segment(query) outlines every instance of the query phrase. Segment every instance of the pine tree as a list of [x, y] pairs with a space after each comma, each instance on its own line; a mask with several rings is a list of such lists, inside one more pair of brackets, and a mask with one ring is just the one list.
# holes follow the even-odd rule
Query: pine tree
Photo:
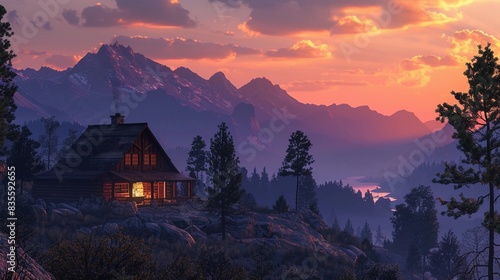
[[375, 205], [373, 196], [371, 192], [369, 191], [371, 190], [367, 190], [365, 193], [363, 200], [367, 203], [372, 207]]
[[206, 145], [202, 137], [198, 135], [193, 140], [191, 145], [191, 149], [188, 154], [187, 165], [186, 170], [194, 173], [197, 179], [199, 179], [199, 173], [207, 170], [206, 165], [207, 167], [207, 153], [205, 150]]
[[220, 218], [220, 223], [222, 234], [222, 239], [225, 240], [226, 236], [226, 227], [228, 223], [227, 217], [235, 213], [233, 205], [239, 202], [244, 192], [241, 188], [242, 177], [239, 166], [239, 158], [236, 157], [233, 139], [226, 124], [223, 123], [219, 125], [219, 130], [210, 141], [210, 151], [208, 155], [208, 170], [211, 176], [212, 186], [208, 188], [209, 196], [207, 208], [210, 212], [218, 214]]
[[494, 265], [499, 260], [495, 256], [495, 229], [499, 224], [500, 219], [495, 211], [495, 204], [497, 197], [494, 190], [500, 188], [500, 179], [498, 175], [500, 168], [500, 148], [498, 132], [500, 126], [500, 67], [489, 43], [483, 50], [481, 46], [478, 47], [478, 55], [473, 58], [471, 62], [466, 64], [467, 68], [464, 74], [467, 78], [469, 85], [469, 92], [451, 92], [458, 104], [440, 103], [436, 111], [439, 115], [438, 120], [446, 121], [456, 130], [452, 137], [458, 140], [457, 148], [462, 151], [465, 157], [462, 161], [463, 165], [452, 163], [447, 163], [444, 172], [438, 175], [436, 182], [443, 184], [452, 184], [456, 189], [477, 184], [483, 185], [486, 189], [485, 194], [479, 198], [468, 198], [461, 194], [460, 201], [453, 197], [448, 201], [441, 199], [441, 203], [447, 206], [447, 214], [456, 218], [465, 215], [470, 215], [477, 212], [482, 204], [486, 202], [488, 207], [483, 224], [489, 231], [488, 241], [488, 271], [487, 275], [489, 280], [494, 280]]
[[269, 176], [266, 170], [266, 166], [265, 168], [264, 166], [261, 175], [261, 189], [267, 190], [268, 189], [270, 185], [270, 181]]
[[198, 135], [193, 140], [191, 145], [191, 149], [188, 154], [186, 170], [189, 171], [189, 175], [197, 179], [196, 183], [197, 189], [198, 194], [199, 192], [204, 190], [204, 186], [202, 178], [203, 176], [203, 172], [207, 172], [207, 153], [205, 149], [206, 145], [202, 137]]
[[382, 233], [380, 225], [379, 224], [376, 231], [375, 240], [375, 244], [379, 245], [379, 246], [383, 245], [383, 242], [385, 238]]
[[310, 209], [312, 205], [315, 205], [317, 209], [317, 201], [316, 194], [317, 184], [313, 177], [310, 175], [306, 175], [301, 178], [299, 194], [299, 208]]
[[17, 86], [15, 85], [13, 80], [16, 75], [12, 67], [12, 59], [16, 57], [13, 51], [8, 49], [12, 46], [9, 39], [14, 34], [11, 29], [10, 22], [3, 22], [3, 18], [7, 12], [5, 8], [0, 4], [0, 154], [4, 153], [4, 146], [5, 140], [14, 141], [18, 135], [18, 127], [13, 123], [15, 118], [15, 111], [17, 107], [14, 101], [14, 95], [17, 90]]
[[299, 181], [301, 176], [310, 175], [312, 172], [312, 167], [310, 166], [314, 161], [313, 157], [309, 153], [310, 148], [311, 150], [312, 145], [309, 139], [303, 132], [298, 130], [293, 133], [292, 134], [289, 140], [289, 144], [286, 153], [287, 153], [283, 162], [282, 166], [279, 171], [278, 175], [283, 176], [296, 176], [296, 193], [295, 210], [299, 210], [298, 209]]
[[435, 201], [430, 187], [421, 186], [412, 189], [404, 198], [406, 204], [398, 204], [391, 220], [394, 229], [393, 234], [393, 242], [395, 251], [402, 255], [407, 255], [410, 249], [408, 245], [415, 244], [419, 250], [423, 263], [425, 264], [426, 257], [430, 249], [434, 247], [437, 243], [439, 224], [437, 220], [437, 212], [435, 208]]
[[340, 232], [341, 229], [340, 228], [337, 218], [334, 218], [334, 220], [332, 226], [332, 230], [335, 232]]
[[250, 177], [250, 179], [251, 189], [255, 190], [259, 189], [260, 184], [261, 182], [259, 174], [258, 175], [257, 170], [254, 166], [254, 168]]
[[277, 212], [278, 213], [284, 213], [289, 211], [289, 206], [284, 196], [282, 194], [277, 200], [275, 203], [274, 207], [273, 205], [273, 210]]
[[20, 190], [22, 194], [23, 186], [24, 182], [32, 180], [34, 174], [41, 172], [44, 168], [43, 164], [39, 156], [36, 151], [37, 148], [39, 148], [40, 144], [34, 140], [30, 139], [31, 133], [27, 127], [23, 126], [20, 134], [18, 140], [14, 142], [10, 155], [7, 159], [7, 163], [11, 166], [16, 166], [16, 179], [21, 181], [21, 186]]
[[366, 220], [365, 223], [362, 229], [361, 228], [360, 237], [363, 241], [365, 239], [369, 241], [369, 243], [372, 243], [372, 240], [373, 238], [371, 229]]
[[350, 220], [351, 219], [348, 219], [345, 225], [344, 230], [347, 233], [353, 236], [354, 234], [354, 228]]

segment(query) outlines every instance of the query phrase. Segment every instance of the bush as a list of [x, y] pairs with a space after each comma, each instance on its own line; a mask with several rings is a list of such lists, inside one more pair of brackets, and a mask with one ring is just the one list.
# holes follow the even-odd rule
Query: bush
[[143, 241], [120, 233], [98, 236], [93, 234], [89, 235], [79, 235], [75, 240], [69, 241], [64, 241], [55, 245], [49, 249], [47, 265], [48, 270], [58, 279], [90, 280], [95, 279], [122, 279], [126, 277], [134, 279], [153, 279], [155, 272], [155, 266], [152, 260], [150, 251], [144, 245]]

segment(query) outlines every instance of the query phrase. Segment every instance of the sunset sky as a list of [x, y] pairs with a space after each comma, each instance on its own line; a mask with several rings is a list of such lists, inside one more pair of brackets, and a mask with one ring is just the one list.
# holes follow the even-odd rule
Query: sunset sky
[[101, 44], [107, 44], [117, 41], [173, 69], [183, 65], [207, 79], [217, 71], [222, 71], [238, 88], [256, 77], [265, 77], [279, 85], [301, 102], [319, 104], [346, 103], [352, 106], [367, 105], [378, 112], [388, 115], [402, 109], [414, 112], [423, 122], [435, 118], [436, 104], [451, 100], [450, 90], [467, 91], [467, 84], [464, 76], [465, 64], [477, 51], [477, 45], [491, 42], [493, 50], [500, 55], [500, 22], [499, 18], [500, 1], [437, 0], [233, 0], [103, 0], [99, 3], [86, 0], [10, 0], [3, 4], [8, 11], [7, 18], [17, 36], [13, 40], [13, 48], [18, 56], [14, 62], [16, 68], [37, 68], [44, 66], [60, 69], [71, 67], [88, 52], [95, 52]]

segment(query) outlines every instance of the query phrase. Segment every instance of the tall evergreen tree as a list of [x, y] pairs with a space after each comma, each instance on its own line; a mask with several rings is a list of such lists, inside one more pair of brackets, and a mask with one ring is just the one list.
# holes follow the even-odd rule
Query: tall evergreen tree
[[20, 181], [21, 191], [22, 193], [24, 182], [32, 180], [34, 174], [41, 172], [44, 168], [43, 164], [40, 157], [36, 151], [39, 148], [40, 144], [34, 140], [30, 139], [31, 133], [27, 127], [23, 126], [20, 134], [18, 140], [14, 142], [10, 155], [7, 159], [7, 163], [11, 166], [16, 166], [16, 179]]
[[374, 200], [373, 194], [369, 191], [371, 190], [367, 190], [364, 195], [364, 196], [363, 200], [370, 205], [370, 207], [374, 206], [375, 205]]
[[9, 50], [11, 46], [9, 39], [14, 34], [11, 29], [10, 23], [2, 21], [7, 12], [5, 8], [0, 4], [0, 154], [4, 154], [4, 143], [6, 139], [14, 141], [18, 134], [18, 128], [14, 123], [16, 106], [14, 100], [14, 95], [17, 90], [17, 86], [15, 85], [13, 80], [16, 75], [12, 67], [12, 59], [16, 57], [13, 51]]
[[371, 244], [372, 242], [373, 237], [371, 229], [366, 220], [365, 223], [360, 233], [360, 237], [363, 241], [364, 239], [368, 240]]
[[383, 245], [383, 242], [385, 238], [382, 233], [380, 225], [379, 224], [376, 231], [375, 240], [375, 244], [379, 245], [379, 246]]
[[191, 145], [191, 149], [188, 154], [187, 164], [186, 169], [189, 173], [189, 175], [197, 179], [196, 183], [197, 191], [204, 190], [204, 186], [202, 177], [203, 173], [207, 171], [207, 153], [205, 149], [206, 145], [202, 137], [198, 135], [193, 140]]
[[200, 178], [199, 173], [207, 170], [207, 153], [205, 149], [206, 145], [202, 137], [198, 135], [193, 140], [191, 145], [191, 149], [188, 154], [187, 165], [186, 170], [193, 174], [198, 180], [199, 176]]
[[268, 189], [270, 185], [270, 181], [269, 176], [267, 172], [266, 167], [263, 167], [263, 169], [261, 173], [261, 188], [265, 190], [267, 190], [267, 187]]
[[273, 206], [273, 210], [277, 212], [277, 213], [281, 213], [288, 212], [289, 210], [289, 206], [284, 196], [282, 195], [281, 194]]
[[254, 191], [255, 190], [259, 189], [261, 181], [261, 179], [258, 173], [257, 174], [257, 170], [254, 166], [254, 168], [250, 177], [250, 181], [251, 187]]
[[233, 205], [239, 202], [244, 192], [241, 188], [242, 177], [239, 166], [239, 158], [236, 156], [233, 139], [225, 122], [219, 125], [219, 130], [210, 141], [210, 151], [208, 155], [208, 170], [211, 177], [212, 187], [208, 187], [209, 196], [207, 208], [210, 212], [219, 214], [222, 234], [222, 239], [225, 240], [226, 236], [226, 227], [228, 223], [227, 217], [234, 213]]
[[335, 216], [332, 226], [332, 230], [335, 232], [340, 232], [341, 228], [340, 230], [340, 226], [336, 217]]
[[393, 234], [394, 250], [402, 255], [408, 255], [410, 245], [415, 244], [419, 250], [424, 266], [430, 249], [434, 247], [437, 243], [439, 224], [437, 220], [437, 212], [435, 208], [435, 203], [432, 191], [429, 186], [419, 186], [419, 187], [411, 189], [410, 193], [404, 196], [405, 204], [398, 204], [391, 220], [394, 229]]
[[298, 209], [299, 181], [301, 176], [311, 175], [312, 171], [312, 167], [310, 166], [314, 161], [313, 157], [309, 153], [310, 148], [311, 150], [312, 145], [309, 139], [301, 130], [293, 132], [289, 140], [289, 144], [286, 153], [286, 155], [281, 168], [280, 169], [278, 175], [283, 176], [296, 176], [296, 194], [295, 209]]
[[313, 177], [311, 175], [302, 176], [300, 180], [300, 185], [301, 187], [299, 191], [299, 208], [310, 209], [311, 206], [316, 205], [317, 207], [317, 201], [316, 194], [317, 184]]
[[60, 123], [53, 117], [48, 118], [42, 118], [42, 122], [44, 126], [44, 134], [40, 136], [40, 141], [42, 153], [46, 158], [46, 169], [48, 170], [50, 169], [55, 158], [58, 153], [58, 136], [56, 132], [59, 127], [60, 127]]
[[436, 182], [444, 184], [452, 184], [457, 189], [478, 184], [485, 186], [485, 194], [479, 199], [460, 196], [460, 201], [453, 197], [448, 201], [441, 199], [441, 203], [447, 206], [447, 214], [456, 218], [477, 212], [482, 204], [486, 202], [488, 209], [485, 214], [484, 226], [489, 230], [488, 242], [488, 269], [487, 276], [489, 280], [494, 280], [494, 274], [495, 256], [495, 228], [499, 226], [500, 220], [495, 210], [495, 202], [497, 197], [494, 191], [500, 187], [500, 139], [498, 132], [500, 128], [500, 67], [489, 43], [483, 50], [481, 46], [478, 47], [478, 55], [474, 56], [471, 62], [466, 64], [467, 68], [464, 74], [467, 78], [469, 85], [469, 92], [451, 92], [458, 104], [451, 105], [447, 103], [439, 104], [436, 111], [439, 115], [438, 120], [447, 121], [455, 130], [453, 138], [458, 139], [457, 148], [466, 156], [462, 161], [463, 165], [452, 163], [446, 164], [444, 172], [438, 175]]
[[346, 222], [344, 229], [344, 231], [348, 233], [353, 236], [354, 236], [354, 228], [349, 218]]

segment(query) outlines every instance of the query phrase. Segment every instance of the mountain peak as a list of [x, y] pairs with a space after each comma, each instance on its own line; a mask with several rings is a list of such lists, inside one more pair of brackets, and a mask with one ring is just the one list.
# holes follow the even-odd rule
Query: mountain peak
[[403, 109], [404, 110], [400, 110], [391, 115], [391, 117], [413, 117], [417, 118], [415, 114], [414, 113]]
[[126, 46], [119, 44], [116, 40], [116, 42], [110, 45], [106, 44], [103, 44], [100, 48], [97, 53], [97, 55], [104, 56], [120, 57], [120, 56], [124, 57], [129, 58], [133, 57], [136, 54], [130, 46], [124, 47]]
[[249, 85], [261, 87], [272, 87], [274, 86], [270, 80], [269, 80], [265, 77], [259, 77], [251, 80], [247, 85]]
[[215, 73], [208, 79], [211, 80], [227, 80], [227, 79], [224, 73], [220, 71], [219, 71]]

